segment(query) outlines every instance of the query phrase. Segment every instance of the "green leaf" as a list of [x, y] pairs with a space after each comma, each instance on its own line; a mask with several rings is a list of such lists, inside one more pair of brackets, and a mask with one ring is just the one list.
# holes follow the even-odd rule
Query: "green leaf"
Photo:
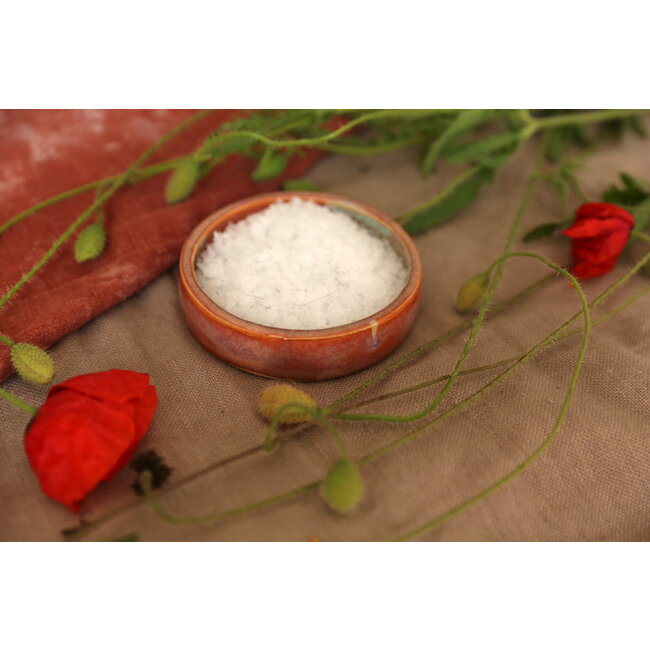
[[399, 220], [405, 230], [411, 234], [415, 234], [444, 223], [465, 207], [474, 201], [482, 185], [491, 181], [494, 176], [493, 170], [480, 167], [476, 167], [472, 176], [454, 188], [443, 191], [429, 203], [406, 214]]
[[650, 197], [650, 191], [643, 180], [635, 178], [624, 172], [619, 175], [623, 186], [622, 188], [615, 185], [610, 186], [602, 195], [602, 201], [623, 206], [636, 206], [643, 202]]
[[280, 175], [285, 169], [289, 160], [288, 156], [274, 149], [266, 149], [256, 168], [252, 174], [252, 179], [257, 182], [260, 182], [274, 178]]
[[287, 181], [283, 185], [283, 189], [286, 191], [322, 191], [320, 187], [311, 181], [304, 179], [296, 179]]
[[520, 139], [518, 133], [510, 132], [490, 136], [471, 142], [461, 144], [450, 150], [446, 150], [443, 155], [448, 162], [454, 164], [460, 164], [475, 161], [482, 158], [487, 155], [505, 149], [510, 149], [516, 146]]
[[79, 263], [94, 259], [100, 256], [105, 247], [106, 241], [106, 233], [103, 224], [99, 223], [93, 223], [82, 230], [75, 241], [74, 250], [75, 260]]
[[558, 228], [562, 226], [563, 222], [550, 222], [538, 226], [529, 231], [523, 238], [523, 242], [531, 242], [552, 236]]
[[422, 165], [423, 171], [427, 174], [431, 172], [434, 168], [438, 159], [446, 145], [454, 138], [460, 134], [474, 129], [481, 124], [491, 118], [495, 113], [491, 110], [482, 110], [472, 109], [461, 111], [455, 118], [431, 144], [425, 155]]

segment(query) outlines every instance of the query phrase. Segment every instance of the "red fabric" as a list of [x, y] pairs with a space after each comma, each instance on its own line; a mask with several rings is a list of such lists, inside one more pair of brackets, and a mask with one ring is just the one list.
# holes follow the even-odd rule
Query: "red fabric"
[[[233, 155], [200, 182], [194, 195], [180, 204], [167, 207], [163, 197], [168, 173], [120, 190], [107, 204], [108, 246], [100, 258], [79, 265], [73, 258], [73, 238], [66, 243], [53, 260], [0, 311], [0, 332], [14, 339], [47, 347], [99, 314], [138, 291], [175, 263], [184, 239], [196, 223], [221, 206], [250, 195], [279, 188], [284, 180], [301, 175], [321, 157], [313, 151], [294, 158], [281, 178], [257, 184], [249, 178], [256, 162]], [[190, 110], [40, 110], [28, 111], [0, 110], [0, 223], [48, 197], [98, 179], [122, 172], [159, 137], [192, 114]], [[35, 263], [61, 233], [94, 200], [93, 192], [61, 202], [29, 217], [0, 236], [0, 293], [4, 293]], [[236, 111], [219, 111], [193, 126], [158, 152], [147, 164], [192, 152], [209, 133]], [[12, 373], [6, 346], [0, 346], [0, 381]]]
[[631, 214], [619, 206], [611, 204], [594, 202], [584, 204], [578, 208], [574, 224], [562, 232], [572, 239], [572, 254], [574, 262], [571, 271], [577, 278], [587, 279], [603, 275], [613, 270], [619, 258], [629, 239], [631, 231], [634, 226], [634, 219]]
[[112, 370], [78, 376], [51, 388], [48, 397], [29, 426], [24, 441], [27, 456], [45, 494], [77, 512], [84, 497], [102, 481], [110, 480], [130, 460], [138, 443], [147, 432], [157, 405], [156, 388], [149, 385], [149, 375], [123, 370]]

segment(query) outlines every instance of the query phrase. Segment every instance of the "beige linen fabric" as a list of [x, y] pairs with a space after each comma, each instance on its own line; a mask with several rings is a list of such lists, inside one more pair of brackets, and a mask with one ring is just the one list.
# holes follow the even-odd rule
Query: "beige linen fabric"
[[[81, 515], [90, 521], [124, 504], [128, 507], [93, 532], [89, 539], [104, 540], [136, 531], [143, 541], [164, 540], [386, 540], [400, 535], [464, 501], [518, 465], [542, 441], [556, 417], [578, 350], [578, 336], [554, 344], [488, 395], [415, 440], [363, 467], [368, 492], [357, 512], [343, 517], [330, 512], [315, 492], [228, 521], [197, 526], [174, 526], [159, 520], [129, 489], [134, 474], [127, 468], [88, 498]], [[434, 541], [573, 540], [650, 540], [650, 441], [648, 383], [650, 367], [649, 297], [595, 330], [574, 402], [557, 440], [533, 466], [489, 498], [418, 539]], [[256, 413], [257, 395], [271, 382], [229, 367], [203, 350], [186, 329], [178, 304], [175, 272], [170, 272], [141, 292], [62, 341], [53, 350], [60, 380], [83, 373], [120, 367], [150, 373], [161, 401], [143, 448], [156, 448], [174, 468], [172, 483], [260, 443], [266, 429]], [[424, 293], [421, 311], [411, 335], [386, 364], [461, 321], [452, 306], [458, 286], [499, 256], [530, 170], [531, 151], [522, 153], [480, 196], [478, 201], [450, 223], [415, 238], [424, 263]], [[271, 455], [261, 452], [211, 471], [160, 497], [172, 513], [194, 515], [233, 508], [322, 478], [337, 458], [336, 446], [325, 432], [314, 429], [287, 442]], [[78, 518], [42, 494], [23, 452], [22, 434], [29, 417], [4, 402], [0, 403], [0, 540], [58, 540], [60, 530], [78, 524]], [[366, 201], [394, 216], [431, 196], [454, 176], [450, 168], [423, 180], [410, 151], [368, 160], [333, 157], [322, 162], [308, 175], [324, 189]], [[560, 279], [495, 316], [484, 326], [466, 367], [489, 363], [525, 351], [579, 309], [577, 298], [566, 282]], [[647, 178], [648, 143], [629, 139], [592, 156], [583, 175], [586, 190], [595, 198], [621, 169]], [[455, 336], [372, 389], [370, 397], [451, 371], [467, 333]], [[352, 457], [358, 457], [418, 426], [375, 423], [341, 423]], [[509, 265], [496, 299], [504, 299], [547, 272], [535, 262], [515, 260]], [[321, 404], [329, 403], [374, 374], [381, 365], [348, 378], [304, 385]], [[545, 189], [538, 191], [522, 230], [563, 216], [570, 210]], [[381, 405], [386, 412], [409, 413], [429, 403], [440, 389], [440, 385]], [[499, 371], [462, 378], [443, 404], [445, 409], [471, 393]], [[558, 239], [519, 248], [542, 252], [561, 264], [569, 262], [569, 241]], [[638, 244], [611, 276], [584, 283], [588, 296], [595, 297], [643, 252]], [[44, 399], [46, 390], [12, 378], [2, 385], [37, 405]], [[650, 279], [641, 275], [607, 302], [599, 315], [642, 288]]]

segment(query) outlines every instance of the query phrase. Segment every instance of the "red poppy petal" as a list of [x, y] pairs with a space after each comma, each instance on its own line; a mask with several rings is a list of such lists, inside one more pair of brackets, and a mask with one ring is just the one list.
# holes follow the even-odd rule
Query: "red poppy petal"
[[564, 235], [574, 239], [581, 238], [590, 238], [603, 236], [615, 232], [624, 232], [628, 233], [631, 229], [630, 225], [626, 222], [618, 218], [604, 219], [602, 220], [589, 218], [578, 222], [566, 229], [562, 231]]
[[578, 262], [572, 266], [571, 271], [573, 275], [580, 279], [589, 279], [607, 274], [614, 269], [618, 258], [614, 258], [596, 263], [582, 261]]
[[620, 206], [608, 203], [598, 202], [591, 202], [581, 205], [576, 212], [576, 218], [578, 221], [589, 218], [599, 219], [620, 218], [633, 227], [635, 223], [634, 218], [629, 212]]
[[146, 433], [152, 421], [158, 402], [156, 387], [148, 385], [144, 393], [139, 399], [134, 401], [135, 412], [134, 415], [134, 422], [138, 439], [142, 438]]
[[143, 396], [149, 385], [149, 375], [130, 371], [113, 369], [113, 370], [76, 376], [69, 379], [53, 387], [48, 394], [53, 395], [63, 389], [69, 389], [107, 402], [124, 403]]
[[629, 231], [612, 233], [604, 237], [573, 240], [572, 245], [572, 254], [575, 260], [579, 261], [583, 260], [589, 262], [596, 263], [613, 258], [617, 259], [620, 255], [625, 247], [629, 238]]
[[61, 391], [48, 399], [31, 423], [24, 442], [27, 456], [44, 492], [53, 499], [77, 510], [82, 499], [113, 471], [116, 464], [133, 444], [136, 436], [132, 406], [126, 410], [88, 398], [73, 391]]
[[145, 393], [140, 399], [136, 400], [132, 403], [133, 409], [133, 421], [135, 429], [135, 433], [133, 442], [118, 461], [113, 469], [110, 473], [104, 480], [109, 480], [128, 463], [134, 452], [139, 442], [146, 433], [149, 427], [155, 411], [158, 402], [156, 390], [154, 386], [147, 386]]

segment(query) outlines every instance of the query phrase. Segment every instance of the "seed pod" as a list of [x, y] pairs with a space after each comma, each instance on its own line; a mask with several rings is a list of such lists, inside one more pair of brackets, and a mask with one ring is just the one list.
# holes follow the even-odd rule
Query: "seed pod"
[[268, 180], [279, 176], [285, 169], [289, 160], [287, 156], [273, 149], [266, 149], [252, 175], [252, 179], [257, 182]]
[[55, 371], [55, 366], [53, 361], [49, 354], [44, 350], [34, 345], [26, 343], [15, 343], [11, 348], [11, 360], [15, 369], [22, 378], [30, 382], [38, 384], [46, 384], [51, 382], [54, 377]]
[[74, 250], [75, 260], [80, 263], [99, 257], [105, 248], [106, 240], [106, 233], [104, 227], [101, 223], [93, 223], [81, 231], [75, 242]]
[[350, 512], [356, 508], [364, 495], [365, 487], [358, 465], [351, 460], [345, 458], [338, 461], [331, 469], [321, 484], [321, 494], [326, 503], [335, 511], [341, 514]]
[[489, 275], [485, 272], [470, 279], [463, 284], [460, 289], [457, 296], [456, 306], [457, 310], [463, 313], [474, 310], [478, 305], [482, 299], [489, 282]]
[[[298, 403], [309, 409], [313, 409], [317, 408], [317, 403], [312, 397], [303, 391], [288, 384], [279, 384], [268, 387], [260, 394], [259, 401], [259, 406], [260, 412], [264, 418], [270, 421], [275, 417], [282, 407], [290, 403]], [[297, 424], [307, 422], [311, 420], [311, 415], [303, 409], [292, 407], [288, 407], [281, 413], [279, 424]]]
[[180, 161], [170, 178], [167, 184], [165, 197], [168, 204], [174, 204], [184, 200], [191, 195], [200, 176], [201, 168], [201, 163], [197, 162], [193, 157], [187, 157]]

